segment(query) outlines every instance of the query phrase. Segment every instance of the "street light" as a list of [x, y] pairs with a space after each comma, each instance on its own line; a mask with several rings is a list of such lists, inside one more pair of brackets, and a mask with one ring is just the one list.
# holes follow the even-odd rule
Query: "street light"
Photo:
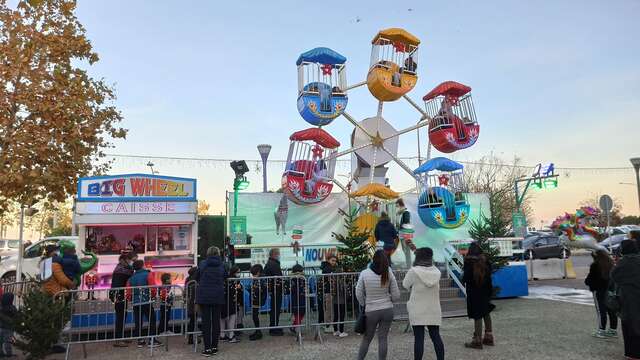
[[271, 150], [272, 146], [268, 144], [261, 144], [257, 146], [257, 148], [261, 157], [263, 166], [263, 192], [266, 193], [267, 191], [267, 159]]
[[151, 173], [153, 175], [158, 174], [158, 172], [153, 169], [155, 168], [152, 168], [156, 165], [152, 162], [150, 161], [145, 165], [149, 167], [150, 167]]
[[639, 206], [639, 211], [640, 209], [640, 157], [634, 157], [636, 158], [631, 158], [630, 161], [632, 164], [635, 170], [636, 176], [636, 182], [638, 194]]

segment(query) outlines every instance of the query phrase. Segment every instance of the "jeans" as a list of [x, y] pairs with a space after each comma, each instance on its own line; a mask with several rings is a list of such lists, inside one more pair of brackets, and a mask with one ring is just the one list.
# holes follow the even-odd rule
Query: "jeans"
[[118, 301], [114, 304], [115, 312], [115, 321], [114, 338], [124, 338], [124, 325], [126, 317], [126, 309], [127, 305], [126, 301]]
[[158, 330], [158, 333], [162, 333], [168, 330], [170, 330], [168, 325], [171, 318], [172, 306], [167, 304], [161, 304], [160, 307], [160, 322]]
[[385, 360], [387, 357], [387, 353], [388, 343], [387, 339], [390, 327], [393, 320], [393, 308], [389, 308], [370, 312], [366, 312], [366, 330], [361, 342], [358, 354], [358, 360], [364, 360], [367, 354], [369, 346], [377, 330], [378, 334], [378, 360]]
[[142, 331], [143, 320], [146, 319], [149, 323], [148, 335], [150, 336], [155, 335], [156, 329], [156, 320], [155, 311], [151, 304], [144, 304], [140, 305], [134, 305], [133, 309], [135, 328], [135, 337], [139, 337], [143, 336]]
[[226, 330], [226, 334], [227, 338], [231, 339], [234, 338], [234, 331], [233, 331], [236, 327], [236, 314], [231, 314], [233, 315], [228, 315], [227, 317], [220, 319], [220, 327], [221, 335], [225, 336], [224, 335], [224, 331]]
[[607, 315], [609, 318], [610, 329], [617, 329], [617, 325], [618, 319], [616, 314], [607, 308], [606, 304], [607, 290], [601, 290], [599, 291], [593, 292], [595, 306], [598, 317], [599, 323], [599, 329], [604, 330], [606, 329], [607, 321]]
[[7, 329], [0, 329], [0, 339], [1, 349], [0, 354], [4, 356], [12, 356], [13, 354], [12, 344], [11, 341], [14, 334], [13, 330]]
[[408, 270], [412, 265], [412, 252], [408, 245], [404, 239], [401, 239], [400, 241], [403, 253], [404, 253], [405, 259], [405, 264]]
[[[275, 293], [271, 293], [271, 298], [270, 321], [270, 327], [274, 327], [279, 326], [279, 321], [282, 307], [283, 295], [281, 291], [280, 292], [276, 291]], [[269, 330], [273, 331], [274, 329]]]
[[[424, 324], [419, 326], [412, 326], [414, 334], [414, 360], [420, 360], [423, 358], [424, 350], [425, 328]], [[439, 332], [439, 326], [427, 325], [429, 335], [433, 344], [436, 355], [436, 360], [444, 360], [444, 345]]]
[[484, 328], [485, 333], [491, 333], [492, 331], [492, 322], [490, 314], [486, 314], [482, 319], [474, 319], [474, 335], [479, 338], [483, 336], [482, 327], [483, 319], [484, 323], [485, 329]]
[[220, 334], [220, 323], [221, 307], [225, 305], [205, 304], [200, 304], [201, 310], [203, 333], [203, 338], [205, 350], [216, 348], [217, 350]]
[[333, 320], [334, 324], [339, 322], [339, 324], [335, 324], [333, 325], [334, 331], [344, 332], [344, 323], [346, 312], [346, 304], [335, 304], [334, 302], [333, 307]]

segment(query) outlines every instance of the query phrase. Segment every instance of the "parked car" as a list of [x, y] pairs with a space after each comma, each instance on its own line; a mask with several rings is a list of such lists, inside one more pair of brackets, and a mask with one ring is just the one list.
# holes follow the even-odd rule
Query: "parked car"
[[628, 239], [628, 235], [625, 233], [617, 233], [619, 234], [612, 235], [607, 238], [601, 242], [599, 244], [603, 246], [609, 250], [613, 250], [613, 249], [618, 247], [623, 240]]
[[524, 254], [524, 259], [538, 259], [561, 258], [559, 259], [568, 258], [571, 254], [570, 248], [561, 242], [559, 237], [555, 235], [539, 235], [526, 238], [523, 242]]
[[[23, 276], [31, 276], [35, 277], [39, 272], [39, 262], [44, 253], [45, 250], [48, 245], [57, 245], [58, 242], [63, 239], [73, 241], [76, 245], [76, 249], [79, 253], [81, 249], [77, 248], [78, 244], [78, 236], [60, 236], [58, 237], [50, 237], [36, 242], [29, 246], [24, 250], [22, 264], [22, 272]], [[5, 283], [14, 282], [16, 278], [17, 260], [18, 256], [17, 251], [15, 253], [6, 257], [2, 257], [0, 261], [0, 282]]]
[[19, 244], [19, 240], [0, 239], [0, 257], [4, 257], [9, 255], [16, 254], [18, 250]]

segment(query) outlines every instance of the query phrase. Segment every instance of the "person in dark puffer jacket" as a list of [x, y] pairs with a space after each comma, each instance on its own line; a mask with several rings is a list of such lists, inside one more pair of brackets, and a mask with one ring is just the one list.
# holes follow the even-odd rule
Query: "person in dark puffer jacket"
[[[593, 293], [596, 312], [599, 320], [599, 326], [593, 335], [598, 338], [617, 337], [617, 315], [612, 311], [607, 308], [606, 299], [610, 284], [610, 273], [613, 267], [613, 261], [609, 255], [605, 250], [598, 250], [592, 254], [593, 260], [588, 275], [585, 280], [585, 283]], [[607, 320], [609, 316], [610, 329], [606, 330]]]
[[398, 234], [397, 230], [391, 221], [386, 212], [382, 212], [380, 219], [376, 225], [374, 232], [375, 237], [376, 241], [382, 241], [384, 244], [383, 250], [389, 259], [389, 263], [391, 264], [391, 255], [395, 250], [397, 246], [398, 240]]
[[[118, 265], [117, 265], [112, 274], [111, 289], [120, 289], [118, 290], [111, 290], [109, 293], [110, 300], [114, 303], [115, 317], [114, 337], [118, 339], [124, 337], [124, 324], [126, 315], [125, 313], [127, 305], [125, 296], [125, 292], [122, 288], [126, 287], [128, 280], [133, 274], [133, 270], [132, 266], [133, 262], [131, 254], [120, 254]], [[116, 347], [125, 347], [129, 345], [123, 341], [116, 341], [113, 346]]]
[[206, 357], [217, 354], [220, 331], [220, 324], [221, 310], [225, 303], [224, 295], [225, 293], [225, 280], [227, 276], [220, 254], [219, 248], [212, 246], [207, 251], [207, 258], [199, 264], [197, 276], [198, 286], [196, 290], [196, 304], [200, 305], [202, 321], [203, 338], [205, 347], [202, 355]]

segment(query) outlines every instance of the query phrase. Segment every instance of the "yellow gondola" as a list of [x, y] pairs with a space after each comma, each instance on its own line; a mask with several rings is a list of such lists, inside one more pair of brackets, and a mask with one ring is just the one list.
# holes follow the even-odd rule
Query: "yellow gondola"
[[[376, 183], [371, 183], [364, 186], [358, 190], [350, 194], [351, 198], [360, 197], [372, 197], [384, 201], [391, 201], [400, 197], [400, 194], [382, 184]], [[375, 249], [376, 241], [374, 234], [374, 230], [379, 219], [379, 217], [373, 209], [374, 205], [379, 206], [377, 200], [365, 208], [366, 209], [364, 213], [356, 217], [355, 224], [360, 231], [365, 232], [369, 232], [370, 235], [368, 240], [373, 250]]]
[[413, 89], [417, 82], [417, 53], [420, 40], [416, 37], [402, 29], [396, 28], [390, 28], [379, 32], [372, 41], [371, 63], [367, 78], [367, 85], [372, 95], [381, 101], [394, 101]]

